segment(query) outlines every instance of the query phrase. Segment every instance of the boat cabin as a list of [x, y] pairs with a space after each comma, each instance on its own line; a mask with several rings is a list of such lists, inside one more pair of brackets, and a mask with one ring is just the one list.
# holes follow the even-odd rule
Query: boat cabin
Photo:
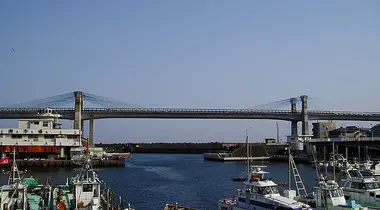
[[76, 208], [87, 206], [91, 206], [93, 208], [91, 209], [96, 209], [100, 208], [101, 204], [101, 196], [100, 198], [101, 190], [101, 185], [102, 183], [95, 172], [94, 170], [93, 172], [90, 161], [89, 159], [84, 165], [81, 172], [74, 178], [73, 179], [73, 183], [75, 191], [75, 200], [77, 201], [76, 206]]
[[316, 202], [317, 206], [318, 207], [339, 206], [343, 206], [347, 205], [347, 203], [344, 196], [342, 188], [334, 181], [332, 180], [328, 180], [330, 181], [323, 181], [319, 182], [315, 188], [317, 192]]

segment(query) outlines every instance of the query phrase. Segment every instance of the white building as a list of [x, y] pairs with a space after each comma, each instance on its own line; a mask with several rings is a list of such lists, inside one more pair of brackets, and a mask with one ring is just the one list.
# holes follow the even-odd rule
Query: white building
[[16, 146], [16, 151], [24, 157], [31, 155], [32, 156], [46, 157], [49, 155], [64, 157], [69, 154], [72, 147], [82, 147], [81, 138], [81, 133], [79, 129], [63, 129], [62, 125], [58, 123], [59, 114], [53, 114], [51, 109], [45, 109], [43, 112], [38, 114], [35, 119], [20, 119], [18, 122], [18, 128], [0, 128], [0, 153], [7, 153], [13, 151], [13, 146]]

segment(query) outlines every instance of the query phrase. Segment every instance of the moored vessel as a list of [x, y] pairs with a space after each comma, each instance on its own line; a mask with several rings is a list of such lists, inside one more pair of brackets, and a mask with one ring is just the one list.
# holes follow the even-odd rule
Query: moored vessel
[[0, 210], [6, 209], [35, 210], [39, 210], [50, 209], [51, 187], [50, 183], [48, 181], [43, 185], [37, 183], [37, 180], [32, 177], [26, 178], [20, 177], [26, 172], [19, 171], [17, 165], [15, 157], [15, 147], [13, 147], [13, 159], [11, 169], [9, 173], [8, 183], [0, 187]]
[[354, 199], [358, 203], [362, 205], [367, 206], [370, 208], [380, 209], [380, 183], [373, 177], [364, 177], [361, 172], [357, 169], [353, 168], [349, 168], [340, 172], [338, 176], [338, 182], [343, 188], [343, 192], [346, 199]]
[[129, 206], [131, 204], [125, 204], [120, 196], [116, 196], [116, 194], [112, 193], [110, 189], [106, 189], [102, 188], [103, 183], [98, 177], [96, 173], [92, 167], [91, 158], [89, 150], [87, 145], [85, 152], [84, 158], [81, 164], [82, 166], [80, 172], [75, 176], [68, 179], [66, 183], [62, 185], [58, 185], [53, 191], [53, 203], [52, 205], [54, 210], [64, 210], [68, 209], [81, 210], [108, 210], [112, 209], [118, 210], [122, 209], [129, 210], [135, 210]]

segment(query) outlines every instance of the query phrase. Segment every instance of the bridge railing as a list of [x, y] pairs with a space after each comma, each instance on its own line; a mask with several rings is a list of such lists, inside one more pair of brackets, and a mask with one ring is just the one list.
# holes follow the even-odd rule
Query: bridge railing
[[[301, 111], [292, 112], [289, 110], [273, 110], [251, 109], [192, 109], [170, 108], [86, 108], [82, 110], [82, 112], [93, 113], [111, 113], [124, 112], [139, 113], [143, 112], [154, 113], [209, 113], [240, 114], [246, 114], [281, 114], [290, 115], [292, 114], [297, 115], [301, 114]], [[325, 116], [380, 116], [380, 112], [364, 112], [342, 111], [327, 111], [309, 110], [308, 113], [310, 115]], [[0, 108], [0, 112], [5, 113], [34, 113], [41, 112], [44, 108]], [[72, 112], [76, 111], [72, 108], [53, 108], [52, 110], [59, 113]]]
[[[273, 113], [280, 114], [289, 114], [293, 113], [291, 111], [281, 110], [265, 110], [243, 109], [191, 109], [161, 108], [111, 108], [107, 109], [84, 109], [83, 112], [101, 113], [102, 112], [106, 113], [115, 112], [129, 112], [133, 113], [144, 112], [167, 113], [229, 113], [233, 114], [238, 113], [251, 113], [266, 114], [264, 113], [273, 114]], [[296, 114], [300, 114], [300, 111], [299, 113]]]

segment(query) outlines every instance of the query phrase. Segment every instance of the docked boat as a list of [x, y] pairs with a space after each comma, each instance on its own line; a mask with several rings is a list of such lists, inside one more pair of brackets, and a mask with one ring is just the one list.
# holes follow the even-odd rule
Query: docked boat
[[327, 209], [332, 210], [368, 210], [368, 208], [355, 203], [354, 199], [347, 202], [344, 196], [342, 189], [335, 181], [331, 180], [326, 181], [322, 180], [320, 181], [319, 181], [315, 187], [316, 193], [315, 197], [311, 201], [315, 204], [311, 205], [317, 210], [323, 210]]
[[354, 199], [358, 203], [362, 205], [367, 206], [370, 208], [380, 209], [380, 183], [375, 178], [371, 177], [364, 177], [361, 172], [357, 169], [353, 168], [349, 168], [342, 171], [338, 174], [338, 181], [339, 185], [343, 187], [343, 192], [346, 199]]
[[[314, 188], [316, 192], [315, 193], [311, 193], [306, 196], [299, 196], [295, 199], [300, 201], [305, 202], [310, 205], [317, 210], [323, 210], [327, 209], [332, 210], [368, 210], [368, 208], [360, 205], [356, 204], [355, 200], [346, 200], [342, 188], [338, 184], [338, 183], [333, 180], [327, 180], [325, 176], [322, 175], [317, 167], [317, 176], [318, 180], [317, 184]], [[314, 162], [317, 166], [317, 164], [314, 152], [312, 152]], [[291, 162], [291, 154], [290, 159]], [[332, 166], [335, 167], [337, 166]]]
[[312, 208], [308, 205], [290, 198], [285, 197], [279, 194], [278, 185], [271, 180], [270, 173], [263, 170], [263, 166], [252, 166], [251, 171], [249, 175], [250, 179], [243, 182], [243, 186], [242, 189], [238, 189], [238, 193], [237, 197], [223, 199], [218, 201], [218, 209], [225, 210], [248, 210], [281, 209], [293, 209], [304, 210]]
[[22, 210], [27, 209], [27, 185], [25, 185], [22, 181], [20, 174], [22, 174], [18, 169], [15, 158], [15, 152], [14, 150], [13, 164], [12, 162], [11, 170], [9, 173], [8, 183], [7, 184], [0, 187], [0, 208], [1, 210], [10, 209]]
[[28, 209], [31, 210], [50, 209], [51, 207], [51, 196], [52, 192], [51, 181], [49, 177], [46, 181], [45, 184], [39, 184], [35, 178], [31, 176], [32, 177], [24, 178], [23, 181], [24, 183], [27, 187], [27, 199]]
[[118, 209], [133, 210], [128, 203], [125, 208], [125, 204], [122, 200], [120, 196], [116, 197], [117, 203], [115, 203], [115, 195], [111, 193], [110, 189], [103, 189], [102, 187], [103, 183], [98, 177], [92, 167], [90, 154], [87, 146], [85, 158], [82, 162], [82, 167], [80, 172], [75, 176], [67, 180], [66, 184], [62, 185], [58, 185], [53, 191], [53, 203], [52, 205], [54, 210], [64, 210], [68, 209], [81, 210], [103, 210]]
[[50, 209], [51, 187], [49, 182], [43, 185], [37, 183], [37, 181], [33, 177], [25, 178], [20, 177], [25, 173], [23, 171], [19, 171], [17, 165], [15, 157], [15, 148], [13, 148], [13, 159], [11, 169], [9, 173], [8, 183], [0, 187], [0, 210], [6, 209], [35, 210]]

